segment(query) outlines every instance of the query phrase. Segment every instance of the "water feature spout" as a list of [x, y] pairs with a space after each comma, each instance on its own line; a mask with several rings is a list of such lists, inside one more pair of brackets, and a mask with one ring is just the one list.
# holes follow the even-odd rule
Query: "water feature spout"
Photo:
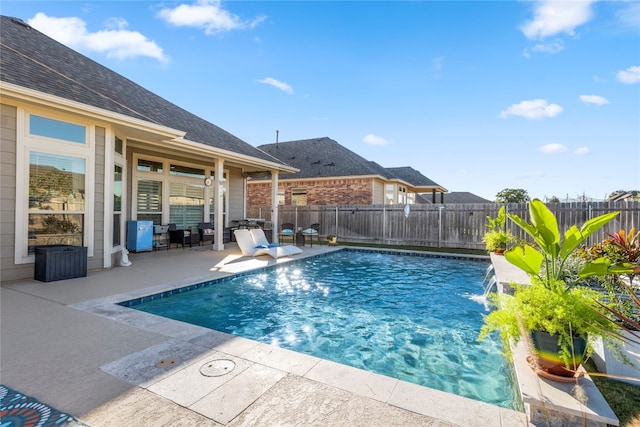
[[493, 286], [497, 284], [497, 279], [495, 275], [493, 275], [488, 282], [484, 290], [483, 297], [487, 297], [493, 287]]
[[485, 276], [483, 282], [486, 281], [489, 277], [490, 273], [494, 270], [494, 266], [491, 262], [487, 268], [485, 274]]

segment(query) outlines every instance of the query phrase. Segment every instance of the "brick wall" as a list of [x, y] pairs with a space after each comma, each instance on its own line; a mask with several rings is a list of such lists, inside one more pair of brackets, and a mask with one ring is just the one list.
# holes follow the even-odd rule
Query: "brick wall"
[[[279, 186], [280, 190], [284, 190], [285, 196], [285, 205], [291, 205], [291, 201], [292, 189], [307, 189], [307, 205], [336, 205], [369, 204], [373, 203], [373, 179], [331, 179], [329, 180], [307, 181], [280, 181]], [[247, 207], [271, 205], [271, 182], [266, 183], [248, 183], [247, 188]]]

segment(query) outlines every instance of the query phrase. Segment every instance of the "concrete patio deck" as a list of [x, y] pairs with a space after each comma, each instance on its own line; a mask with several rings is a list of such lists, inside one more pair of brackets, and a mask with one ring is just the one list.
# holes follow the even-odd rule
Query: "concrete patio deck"
[[[130, 254], [131, 266], [89, 272], [88, 277], [46, 283], [30, 280], [3, 284], [1, 288], [0, 382], [69, 414], [92, 426], [342, 426], [527, 426], [524, 414], [268, 345], [121, 307], [116, 302], [280, 262], [269, 257], [243, 258], [234, 244], [229, 244], [224, 252], [209, 251], [208, 247]], [[336, 249], [314, 245], [292, 259], [313, 255]]]

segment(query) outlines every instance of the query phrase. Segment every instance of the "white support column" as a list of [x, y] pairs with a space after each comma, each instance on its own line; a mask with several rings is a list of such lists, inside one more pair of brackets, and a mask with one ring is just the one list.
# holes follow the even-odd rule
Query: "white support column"
[[272, 242], [278, 243], [278, 231], [279, 227], [278, 212], [278, 183], [279, 173], [276, 169], [271, 172], [272, 178], [272, 187], [271, 210], [272, 236]]
[[214, 165], [215, 180], [213, 188], [214, 194], [214, 226], [215, 232], [213, 250], [218, 251], [224, 250], [224, 245], [223, 241], [224, 233], [223, 203], [224, 203], [223, 197], [225, 181], [224, 180], [224, 162], [221, 158], [217, 158]]

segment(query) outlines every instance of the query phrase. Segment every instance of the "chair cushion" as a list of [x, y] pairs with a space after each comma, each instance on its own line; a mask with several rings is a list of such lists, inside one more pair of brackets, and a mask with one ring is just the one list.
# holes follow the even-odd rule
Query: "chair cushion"
[[212, 235], [214, 234], [214, 230], [212, 229], [202, 229], [203, 234], [206, 235]]
[[257, 249], [263, 249], [276, 248], [281, 246], [278, 244], [269, 244], [267, 245], [258, 245], [254, 247]]
[[293, 234], [293, 230], [289, 229], [283, 229], [280, 234], [283, 235], [291, 235]]
[[318, 234], [318, 231], [312, 228], [308, 228], [310, 229], [304, 229], [302, 233], [306, 235], [314, 235]]

